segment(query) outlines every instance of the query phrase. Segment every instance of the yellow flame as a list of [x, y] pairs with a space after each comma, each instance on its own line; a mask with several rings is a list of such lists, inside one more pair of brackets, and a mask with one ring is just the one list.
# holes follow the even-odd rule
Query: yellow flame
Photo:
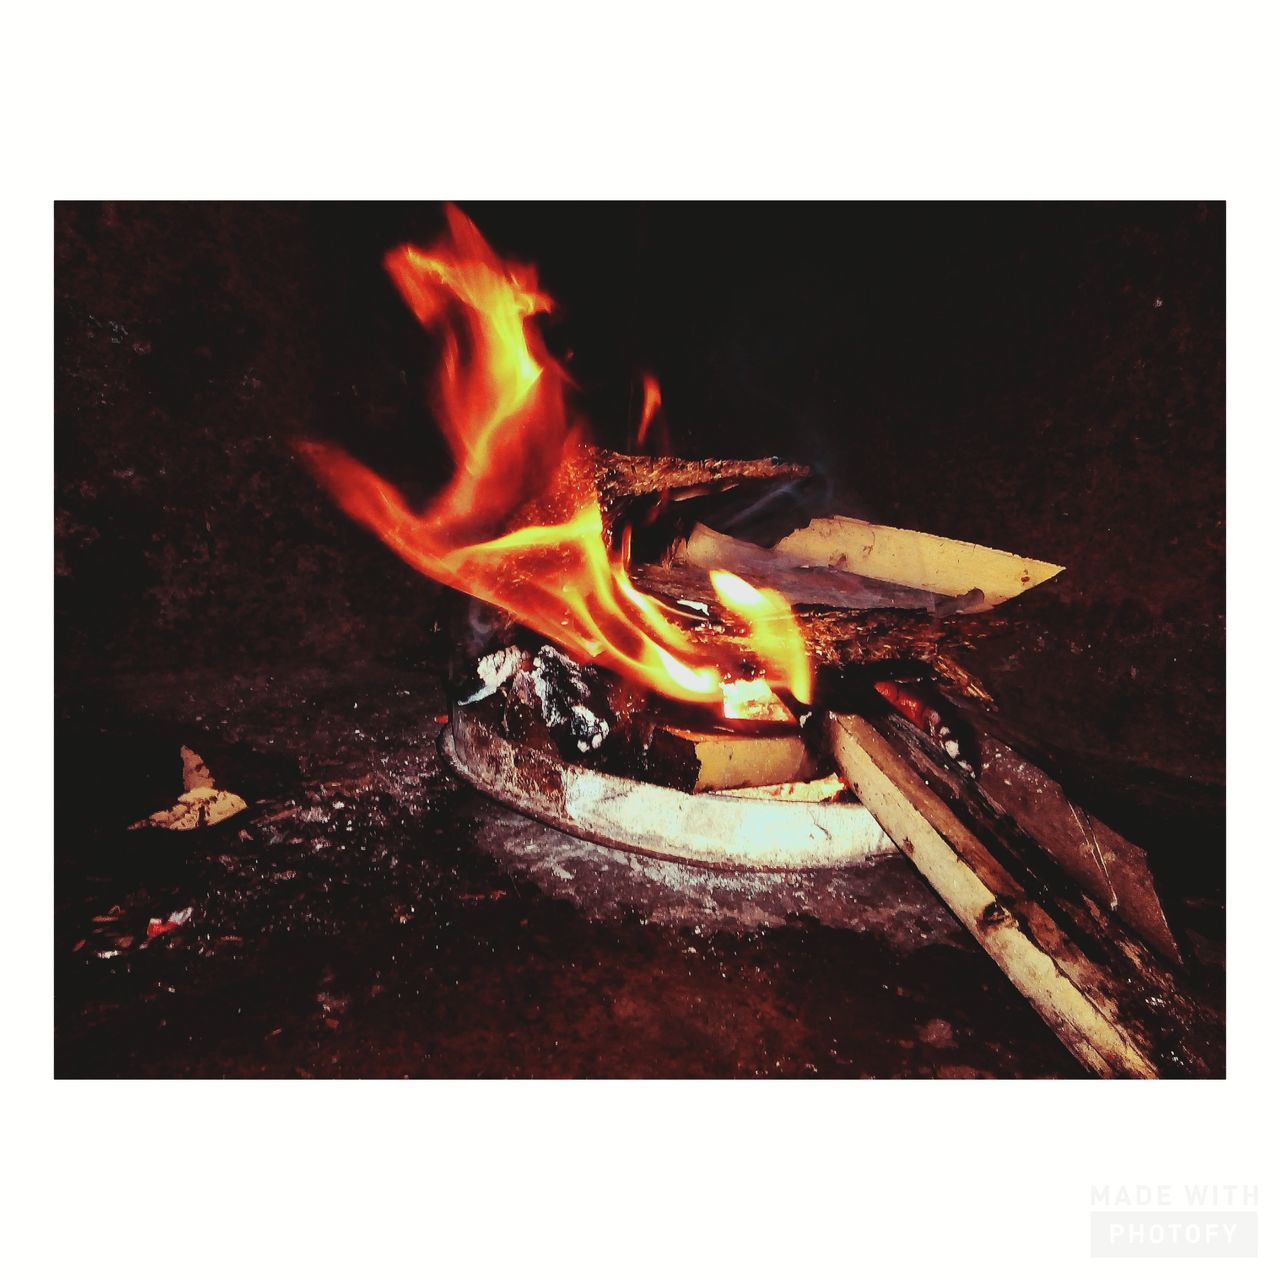
[[756, 588], [733, 573], [723, 570], [711, 570], [709, 577], [722, 606], [746, 624], [752, 647], [762, 660], [771, 681], [789, 688], [801, 703], [812, 701], [812, 673], [803, 638], [787, 600], [776, 590]]

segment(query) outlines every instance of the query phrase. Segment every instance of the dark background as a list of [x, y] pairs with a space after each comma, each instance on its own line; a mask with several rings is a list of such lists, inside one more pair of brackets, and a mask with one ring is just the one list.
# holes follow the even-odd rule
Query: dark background
[[[478, 204], [465, 207], [501, 254], [536, 263], [559, 308], [546, 331], [581, 387], [584, 406], [602, 441], [621, 445], [638, 412], [640, 372], [659, 376], [675, 449], [690, 456], [780, 454], [815, 464], [829, 485], [829, 508], [1018, 550], [1069, 567], [1026, 605], [1042, 613], [1050, 668], [1004, 670], [1006, 687], [1046, 733], [1082, 750], [1106, 748], [1170, 771], [1220, 780], [1223, 766], [1224, 574], [1224, 207], [1219, 204]], [[385, 250], [408, 239], [429, 244], [442, 226], [438, 205], [61, 204], [56, 209], [58, 682], [64, 693], [111, 670], [335, 661], [354, 651], [403, 656], [428, 632], [437, 591], [335, 512], [296, 465], [287, 442], [299, 434], [337, 437], [419, 493], [439, 482], [448, 466], [425, 406], [433, 351], [380, 267]]]
[[[895, 860], [849, 883], [818, 878], [788, 907], [763, 887], [748, 895], [748, 920], [767, 908], [798, 928], [734, 926], [724, 902], [703, 916], [701, 889], [611, 906], [629, 876], [579, 859], [576, 881], [511, 861], [536, 838], [462, 789], [437, 756], [442, 593], [334, 509], [294, 460], [290, 439], [334, 437], [421, 496], [443, 480], [448, 465], [425, 405], [434, 352], [382, 271], [383, 253], [407, 239], [429, 244], [443, 225], [439, 205], [61, 204], [55, 209], [57, 1069], [60, 1075], [541, 1075], [1070, 1074], [1075, 1066], [992, 966]], [[1066, 565], [1067, 572], [1003, 610], [1016, 624], [967, 660], [999, 698], [1003, 716], [1052, 752], [1086, 804], [1149, 849], [1191, 961], [1219, 984], [1223, 959], [1225, 532], [1224, 206], [1217, 204], [464, 204], [499, 254], [533, 262], [560, 309], [545, 326], [603, 443], [623, 445], [638, 413], [641, 372], [658, 375], [675, 451], [694, 457], [783, 455], [816, 465], [809, 514], [848, 513], [999, 546]], [[251, 806], [244, 818], [187, 838], [126, 830], [178, 793], [177, 747], [192, 745]], [[182, 928], [147, 946], [148, 920], [190, 909]], [[816, 904], [848, 900], [842, 920], [824, 923]]]

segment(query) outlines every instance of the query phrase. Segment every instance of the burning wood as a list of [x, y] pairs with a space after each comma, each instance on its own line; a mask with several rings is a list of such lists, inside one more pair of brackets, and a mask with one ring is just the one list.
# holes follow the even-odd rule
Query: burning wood
[[961, 721], [943, 699], [934, 695], [930, 685], [922, 681], [905, 684], [899, 681], [875, 681], [874, 689], [895, 711], [920, 732], [937, 742], [946, 755], [971, 774], [977, 774], [978, 758], [968, 726]]
[[[629, 455], [598, 448], [586, 450], [586, 460], [591, 472], [590, 482], [600, 501], [606, 534], [632, 515], [637, 502], [645, 499], [683, 501], [709, 493], [723, 491], [743, 485], [757, 485], [799, 479], [811, 474], [808, 467], [774, 458], [754, 460], [709, 460], [696, 461], [667, 457], [653, 457]], [[714, 567], [735, 568], [728, 564]]]
[[[374, 532], [414, 568], [434, 579], [503, 609], [576, 661], [590, 661], [672, 698], [709, 705], [722, 701], [722, 680], [738, 659], [741, 646], [698, 645], [628, 578], [625, 549], [614, 549], [610, 523], [625, 498], [677, 489], [682, 493], [746, 480], [804, 473], [775, 462], [715, 463], [625, 458], [588, 449], [567, 407], [568, 380], [529, 321], [552, 306], [531, 269], [500, 260], [470, 221], [450, 207], [448, 237], [430, 252], [406, 246], [388, 255], [387, 268], [421, 324], [441, 333], [446, 353], [436, 390], [437, 415], [457, 463], [453, 478], [423, 511], [415, 511], [396, 487], [337, 447], [309, 440], [296, 446], [307, 465], [348, 514]], [[802, 646], [782, 597], [758, 593], [729, 573], [716, 578], [718, 597], [745, 626], [757, 671], [807, 701], [810, 680]]]
[[[923, 610], [807, 608], [798, 606], [792, 613], [810, 661], [818, 668], [838, 672], [852, 666], [915, 663], [931, 668], [942, 682], [963, 696], [988, 704], [993, 701], [980, 680], [961, 666], [953, 653], [1005, 627], [1005, 620], [997, 615], [939, 617]], [[633, 577], [640, 587], [670, 602], [695, 602], [703, 607], [698, 615], [687, 615], [686, 624], [691, 638], [709, 643], [727, 638], [733, 644], [733, 620], [725, 616], [703, 572], [684, 565], [644, 565], [633, 567]]]
[[728, 682], [735, 718], [698, 727], [680, 722], [681, 712], [595, 667], [580, 665], [544, 643], [534, 654], [512, 644], [481, 658], [477, 664], [478, 684], [457, 698], [462, 707], [488, 702], [487, 718], [517, 741], [539, 741], [545, 734], [565, 761], [582, 759], [605, 771], [692, 793], [805, 781], [822, 773], [821, 760], [809, 749], [793, 716], [762, 681]]
[[[479, 786], [566, 829], [627, 848], [732, 865], [728, 844], [780, 865], [835, 858], [832, 832], [839, 827], [860, 857], [881, 845], [876, 818], [1083, 1063], [1103, 1073], [1149, 1075], [1169, 1068], [1167, 1028], [1142, 999], [1159, 999], [1190, 1027], [1196, 1013], [1138, 942], [1115, 932], [1116, 880], [1129, 876], [1125, 919], [1153, 945], [1177, 955], [1141, 860], [1096, 843], [1098, 876], [1079, 871], [1057, 822], [1035, 813], [1024, 783], [998, 755], [985, 785], [967, 725], [943, 693], [991, 708], [989, 692], [954, 656], [1002, 624], [989, 610], [1060, 572], [1062, 567], [984, 547], [840, 517], [816, 521], [767, 550], [699, 528], [665, 564], [631, 564], [628, 520], [665, 503], [741, 485], [795, 480], [808, 471], [776, 460], [730, 461], [632, 457], [590, 447], [567, 405], [569, 381], [543, 344], [531, 319], [552, 307], [532, 269], [501, 261], [463, 214], [450, 209], [448, 237], [429, 252], [405, 246], [388, 257], [388, 269], [416, 317], [445, 343], [435, 407], [458, 466], [440, 493], [419, 512], [387, 481], [338, 449], [309, 441], [298, 449], [338, 503], [416, 569], [507, 614], [514, 639], [482, 657], [453, 714], [451, 748], [460, 769]], [[830, 804], [784, 803], [770, 788], [813, 785], [832, 761], [866, 809], [826, 783], [818, 794]], [[1067, 886], [1051, 901], [1040, 868], [1064, 869], [1107, 898], [1103, 906]], [[656, 386], [646, 388], [644, 428], [657, 405]], [[1175, 1060], [1197, 1062], [1184, 1035]]]
[[1103, 1076], [1213, 1075], [1202, 1049], [1219, 1038], [1210, 1030], [1216, 1015], [1184, 990], [1178, 978], [1114, 925], [1097, 904], [1028, 861], [1026, 845], [1021, 848], [995, 823], [984, 821], [971, 789], [957, 789], [945, 774], [856, 715], [834, 715], [828, 721], [829, 741], [841, 772], [873, 814], [975, 938], [1083, 1065]]
[[728, 732], [705, 732], [675, 727], [657, 730], [649, 742], [643, 776], [648, 780], [692, 792], [762, 788], [811, 780], [824, 771], [822, 761], [808, 747], [799, 731], [773, 735], [751, 735]]

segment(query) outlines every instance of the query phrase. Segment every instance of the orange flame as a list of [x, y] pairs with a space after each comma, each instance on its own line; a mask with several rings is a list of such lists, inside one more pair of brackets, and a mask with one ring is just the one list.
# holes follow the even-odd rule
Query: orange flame
[[[394, 486], [336, 446], [306, 441], [297, 447], [315, 475], [348, 515], [375, 533], [404, 560], [425, 575], [504, 609], [579, 660], [597, 662], [674, 699], [723, 704], [725, 681], [743, 675], [743, 651], [728, 642], [718, 646], [692, 640], [657, 600], [638, 590], [626, 575], [625, 560], [606, 547], [600, 507], [582, 446], [586, 429], [571, 420], [566, 403], [567, 376], [547, 352], [531, 318], [552, 308], [551, 300], [538, 290], [535, 271], [499, 259], [470, 220], [452, 205], [447, 208], [448, 236], [430, 252], [404, 246], [387, 255], [387, 269], [421, 324], [442, 334], [443, 354], [435, 395], [436, 414], [457, 466], [445, 488], [422, 511], [414, 511]], [[807, 702], [811, 677], [799, 630], [778, 593], [757, 590], [732, 574], [713, 574], [713, 584], [725, 608], [744, 623], [750, 647], [769, 683]], [[645, 428], [660, 403], [656, 382], [646, 378]]]
[[[655, 416], [662, 403], [661, 391], [657, 379], [650, 374], [644, 374], [642, 381], [644, 399], [641, 416], [636, 435], [637, 447], [642, 451], [646, 450], [650, 429], [654, 423]], [[662, 432], [662, 444], [666, 446], [666, 433]]]
[[711, 570], [710, 575], [713, 588], [724, 607], [746, 624], [751, 642], [764, 664], [766, 676], [782, 687], [789, 688], [799, 701], [809, 704], [812, 693], [812, 678], [804, 643], [785, 597], [775, 590], [756, 588], [735, 574], [722, 570]]

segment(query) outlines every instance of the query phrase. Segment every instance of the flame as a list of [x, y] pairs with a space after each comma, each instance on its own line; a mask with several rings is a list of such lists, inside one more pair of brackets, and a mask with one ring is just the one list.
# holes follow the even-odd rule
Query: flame
[[710, 576], [713, 588], [724, 607], [745, 623], [753, 646], [765, 665], [766, 674], [777, 686], [789, 689], [801, 703], [812, 701], [812, 676], [804, 643], [785, 597], [775, 590], [756, 588], [731, 572], [712, 569]]
[[[636, 440], [638, 449], [642, 451], [646, 449], [650, 429], [654, 423], [655, 416], [662, 403], [661, 391], [656, 378], [650, 374], [645, 374], [642, 379], [643, 395], [643, 404], [641, 418], [637, 429]], [[663, 448], [667, 446], [666, 432], [663, 432], [661, 441]]]
[[726, 680], [723, 685], [723, 714], [725, 719], [734, 720], [769, 721], [794, 725], [797, 721], [764, 678], [746, 680]]
[[[617, 554], [606, 545], [601, 512], [583, 449], [585, 425], [572, 420], [565, 398], [570, 379], [546, 351], [533, 320], [554, 305], [538, 288], [535, 271], [498, 258], [466, 215], [449, 205], [446, 237], [430, 251], [404, 246], [388, 254], [386, 268], [421, 325], [440, 334], [443, 347], [433, 406], [457, 467], [442, 491], [423, 510], [414, 510], [395, 486], [336, 446], [304, 441], [296, 446], [313, 473], [349, 516], [372, 531], [417, 571], [504, 609], [579, 660], [597, 662], [674, 699], [723, 704], [725, 683], [745, 675], [741, 644], [691, 639], [658, 600], [638, 590], [626, 574], [627, 545]], [[808, 702], [810, 677], [802, 640], [791, 612], [777, 592], [758, 590], [731, 574], [712, 574], [713, 585], [726, 610], [745, 625], [749, 656], [770, 683]], [[656, 381], [646, 377], [642, 435], [661, 402]]]

